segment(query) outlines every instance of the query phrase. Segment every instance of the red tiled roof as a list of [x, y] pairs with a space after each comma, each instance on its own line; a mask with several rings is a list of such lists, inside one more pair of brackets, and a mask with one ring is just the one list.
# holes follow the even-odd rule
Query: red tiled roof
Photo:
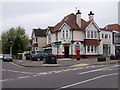
[[118, 24], [111, 24], [104, 27], [104, 28], [117, 31], [120, 31], [120, 25]]
[[100, 28], [101, 31], [107, 31], [112, 32], [113, 30], [108, 29], [104, 28]]
[[55, 27], [49, 26], [48, 27], [49, 29], [51, 33], [52, 33], [52, 32], [54, 28]]
[[73, 13], [70, 14], [65, 17], [64, 18], [63, 20], [56, 25], [55, 25], [53, 30], [51, 31], [54, 32], [58, 31], [61, 26], [65, 23], [70, 26], [70, 28], [74, 29], [75, 30], [84, 30], [92, 21], [93, 20], [86, 22], [85, 20], [81, 19], [81, 27], [78, 26], [76, 22], [76, 15]]
[[88, 45], [93, 46], [98, 46], [99, 44], [99, 40], [93, 40], [89, 39], [91, 40], [85, 39], [84, 41], [84, 45], [87, 46], [87, 45], [90, 46]]

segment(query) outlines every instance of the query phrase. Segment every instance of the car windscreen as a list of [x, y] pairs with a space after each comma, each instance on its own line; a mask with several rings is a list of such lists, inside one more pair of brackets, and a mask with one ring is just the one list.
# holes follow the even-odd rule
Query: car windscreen
[[5, 54], [4, 57], [11, 57], [11, 55], [9, 54]]

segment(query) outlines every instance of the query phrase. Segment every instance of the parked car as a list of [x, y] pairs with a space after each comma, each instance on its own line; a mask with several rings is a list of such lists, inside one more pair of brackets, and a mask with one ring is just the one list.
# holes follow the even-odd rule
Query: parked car
[[3, 60], [3, 54], [0, 54], [0, 60]]
[[13, 59], [12, 56], [9, 54], [4, 54], [3, 57], [3, 61], [11, 61], [12, 63]]
[[32, 56], [32, 60], [42, 61], [46, 59], [46, 58], [53, 59], [57, 57], [52, 54], [44, 52], [39, 52], [41, 53], [36, 53], [36, 54]]
[[25, 54], [26, 58], [26, 60], [31, 60], [32, 59], [32, 55], [33, 57], [36, 53], [40, 53], [42, 51], [32, 51], [30, 52]]

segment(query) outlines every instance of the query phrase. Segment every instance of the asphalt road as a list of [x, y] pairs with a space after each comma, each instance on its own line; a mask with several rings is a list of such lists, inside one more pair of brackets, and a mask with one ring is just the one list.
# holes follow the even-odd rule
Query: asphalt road
[[3, 68], [1, 69], [2, 73], [2, 88], [53, 88], [57, 90], [59, 90], [67, 88], [118, 88], [118, 84], [119, 82], [118, 78], [120, 75], [119, 76], [120, 65], [116, 64], [102, 65], [86, 66], [82, 67], [45, 67], [22, 67], [18, 65], [12, 64], [14, 63], [3, 62], [2, 64]]

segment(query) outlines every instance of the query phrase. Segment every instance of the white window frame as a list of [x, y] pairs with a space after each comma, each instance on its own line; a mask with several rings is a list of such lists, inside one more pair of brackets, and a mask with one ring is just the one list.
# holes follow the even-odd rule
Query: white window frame
[[70, 30], [68, 29], [64, 29], [62, 30], [61, 31], [61, 38], [69, 38], [70, 34]]
[[[88, 54], [97, 54], [97, 49], [98, 51], [97, 47], [98, 46], [85, 46], [85, 53]], [[89, 47], [89, 51], [90, 50], [88, 53], [88, 47]], [[93, 52], [92, 50], [93, 48]]]
[[[93, 30], [88, 30], [90, 31], [85, 31], [85, 38], [88, 39], [98, 39], [98, 32]], [[96, 36], [95, 37], [95, 35], [96, 35]]]
[[35, 42], [38, 43], [38, 37], [35, 37]]
[[52, 42], [51, 41], [51, 34], [48, 34], [48, 43]]

